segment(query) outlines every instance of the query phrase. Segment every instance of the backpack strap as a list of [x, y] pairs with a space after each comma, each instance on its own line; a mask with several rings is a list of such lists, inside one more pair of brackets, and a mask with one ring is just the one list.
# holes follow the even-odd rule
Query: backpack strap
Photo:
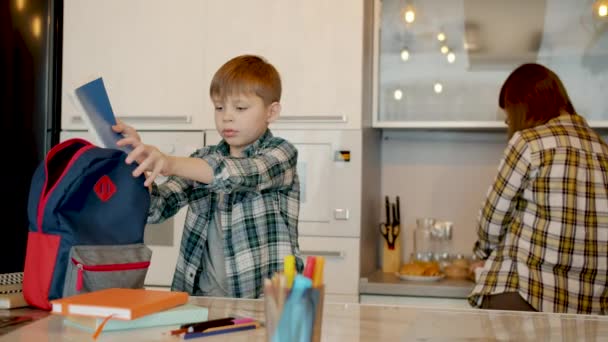
[[48, 153], [44, 163], [45, 178], [37, 209], [37, 228], [38, 232], [43, 232], [42, 226], [45, 208], [50, 196], [75, 162], [81, 155], [96, 146], [85, 140], [78, 138], [73, 138], [65, 141], [53, 147]]

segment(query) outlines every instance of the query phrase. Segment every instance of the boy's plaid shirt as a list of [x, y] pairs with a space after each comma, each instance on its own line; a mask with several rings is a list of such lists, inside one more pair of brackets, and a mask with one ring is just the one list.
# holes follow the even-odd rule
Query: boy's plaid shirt
[[604, 141], [589, 127], [584, 119], [577, 115], [563, 115], [543, 125], [516, 133], [510, 141], [500, 164], [498, 174], [480, 213], [478, 239], [474, 249], [476, 255], [487, 260], [477, 284], [468, 299], [472, 306], [480, 306], [484, 295], [517, 292], [538, 311], [606, 314], [608, 310], [608, 148]]
[[186, 220], [171, 290], [195, 293], [204, 263], [202, 259], [211, 217], [218, 209], [224, 240], [224, 250], [228, 295], [233, 297], [256, 298], [262, 294], [264, 279], [282, 269], [283, 258], [287, 255], [297, 255], [298, 269], [302, 267], [298, 243], [299, 182], [296, 170], [297, 149], [284, 139], [275, 137], [268, 131], [245, 150], [243, 159], [229, 156], [229, 147], [223, 139], [218, 145], [204, 147], [190, 156], [205, 160], [213, 168], [215, 177], [210, 185], [171, 176], [163, 185], [153, 186], [151, 193], [152, 200], [148, 223], [157, 223], [171, 217], [183, 207], [188, 205]]

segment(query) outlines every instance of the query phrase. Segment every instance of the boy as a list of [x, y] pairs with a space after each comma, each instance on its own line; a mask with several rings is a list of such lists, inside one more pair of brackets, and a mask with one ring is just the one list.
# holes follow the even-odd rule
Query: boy
[[[281, 82], [279, 74], [273, 66], [259, 56], [243, 55], [231, 59], [216, 72], [210, 86], [210, 95], [215, 107], [215, 125], [223, 139], [217, 146], [207, 146], [186, 157], [167, 156], [153, 146], [143, 144], [134, 129], [120, 122], [114, 127], [115, 131], [124, 133], [126, 137], [118, 142], [118, 146], [131, 145], [135, 148], [127, 157], [127, 164], [136, 161], [139, 165], [133, 173], [136, 177], [145, 171], [148, 176], [145, 183], [150, 189], [152, 199], [148, 222], [157, 223], [171, 217], [183, 206], [189, 206], [178, 259], [171, 290], [185, 291], [193, 295], [256, 298], [262, 294], [264, 279], [281, 270], [285, 255], [299, 255], [297, 223], [299, 210], [299, 180], [296, 172], [297, 150], [291, 143], [272, 135], [267, 126], [280, 115]], [[152, 181], [159, 175], [169, 176], [168, 181], [158, 186]], [[302, 268], [302, 261], [296, 256], [298, 270]]]

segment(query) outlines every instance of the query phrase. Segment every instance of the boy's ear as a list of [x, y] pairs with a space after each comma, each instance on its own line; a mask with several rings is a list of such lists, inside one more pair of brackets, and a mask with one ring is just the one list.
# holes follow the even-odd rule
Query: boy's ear
[[279, 102], [274, 102], [269, 105], [268, 111], [267, 122], [270, 123], [274, 122], [279, 116], [281, 111], [281, 106]]

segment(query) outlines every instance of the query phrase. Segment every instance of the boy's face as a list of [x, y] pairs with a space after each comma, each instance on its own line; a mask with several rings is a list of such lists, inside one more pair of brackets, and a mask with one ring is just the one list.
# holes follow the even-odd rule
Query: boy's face
[[254, 94], [245, 94], [241, 93], [228, 96], [224, 99], [212, 98], [215, 108], [215, 119], [216, 127], [221, 136], [230, 145], [230, 155], [237, 157], [241, 157], [244, 149], [249, 145], [257, 140], [266, 130], [269, 124], [277, 118], [280, 112], [280, 104], [275, 102], [267, 106], [263, 102], [262, 98]]

